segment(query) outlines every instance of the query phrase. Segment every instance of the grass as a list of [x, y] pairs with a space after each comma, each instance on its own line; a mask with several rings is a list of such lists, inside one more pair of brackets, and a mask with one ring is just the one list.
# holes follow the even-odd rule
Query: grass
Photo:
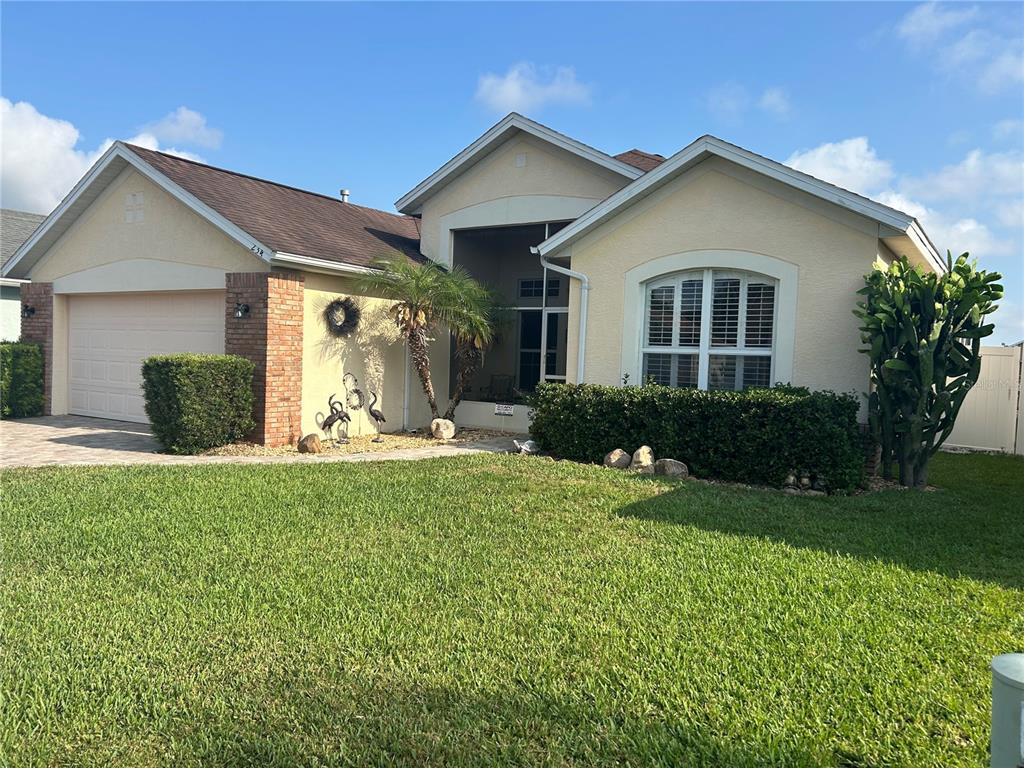
[[3, 476], [0, 528], [0, 765], [152, 765], [505, 764], [614, 765], [975, 766], [987, 763], [990, 656], [1024, 648], [1024, 516], [1024, 461], [1006, 457], [941, 455], [931, 472], [937, 493], [888, 492], [862, 497], [824, 499], [633, 477], [597, 468], [515, 457], [472, 457], [413, 463], [12, 470]]

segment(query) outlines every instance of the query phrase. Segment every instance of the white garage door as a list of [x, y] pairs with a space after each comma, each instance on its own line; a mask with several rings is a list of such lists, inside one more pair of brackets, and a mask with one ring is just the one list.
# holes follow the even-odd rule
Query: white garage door
[[142, 390], [141, 367], [143, 359], [153, 355], [183, 352], [224, 353], [225, 294], [217, 291], [85, 295], [71, 297], [69, 303], [69, 412], [74, 414], [147, 423]]

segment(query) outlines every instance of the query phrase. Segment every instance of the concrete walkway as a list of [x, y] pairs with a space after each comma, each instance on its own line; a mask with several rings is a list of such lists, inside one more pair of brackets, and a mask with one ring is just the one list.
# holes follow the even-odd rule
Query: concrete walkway
[[0, 421], [0, 468], [89, 465], [151, 464], [173, 465], [190, 464], [245, 464], [311, 462], [357, 462], [383, 460], [408, 460], [489, 452], [497, 453], [513, 450], [512, 437], [499, 437], [458, 445], [444, 445], [379, 452], [332, 455], [290, 454], [265, 456], [179, 456], [159, 453], [160, 446], [146, 425], [78, 416], [56, 416]]

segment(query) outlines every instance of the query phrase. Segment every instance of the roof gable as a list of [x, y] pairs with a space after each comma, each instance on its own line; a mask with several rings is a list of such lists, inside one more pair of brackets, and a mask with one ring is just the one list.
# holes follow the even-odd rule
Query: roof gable
[[878, 222], [881, 236], [907, 235], [932, 266], [940, 271], [946, 271], [943, 261], [914, 217], [865, 197], [841, 188], [707, 134], [698, 139], [642, 176], [612, 195], [537, 247], [542, 256], [550, 256], [565, 248], [644, 197], [652, 193], [709, 157], [717, 156]]
[[413, 214], [418, 212], [424, 200], [439, 189], [464, 172], [479, 160], [516, 133], [521, 132], [526, 133], [618, 174], [630, 181], [641, 176], [643, 172], [637, 167], [566, 136], [514, 112], [508, 115], [396, 202], [396, 208], [403, 213]]
[[303, 265], [336, 271], [366, 271], [378, 257], [402, 256], [420, 261], [418, 222], [414, 219], [369, 208], [124, 143], [116, 142], [95, 164], [3, 267], [3, 273], [24, 276], [126, 167], [132, 167], [264, 261]]

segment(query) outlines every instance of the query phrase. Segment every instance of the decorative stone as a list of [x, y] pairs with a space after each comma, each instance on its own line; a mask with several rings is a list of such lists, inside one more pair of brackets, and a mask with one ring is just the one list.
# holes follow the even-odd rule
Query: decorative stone
[[674, 459], [665, 458], [654, 461], [654, 470], [655, 474], [671, 477], [685, 478], [688, 477], [688, 467], [682, 462]]
[[297, 447], [299, 453], [307, 453], [318, 454], [322, 452], [322, 445], [318, 434], [312, 433], [301, 438], [298, 443]]
[[822, 490], [809, 489], [803, 492], [803, 495], [808, 496], [825, 496], [826, 492]]
[[539, 454], [541, 450], [539, 444], [531, 439], [523, 441], [513, 440], [513, 444], [520, 455], [525, 455], [530, 456]]
[[794, 495], [800, 495], [801, 491], [795, 487], [788, 486], [783, 488], [783, 492], [787, 494]]
[[811, 481], [808, 475], [805, 474], [800, 477], [799, 485], [801, 489], [806, 490], [811, 488]]
[[436, 439], [442, 439], [446, 440], [451, 439], [456, 435], [456, 425], [450, 420], [438, 418], [431, 421], [430, 428], [432, 436]]
[[621, 449], [617, 448], [607, 454], [604, 458], [603, 463], [605, 467], [620, 469], [625, 469], [629, 467], [631, 463], [631, 455]]
[[653, 474], [654, 470], [654, 456], [653, 451], [649, 446], [643, 445], [634, 452], [630, 466], [631, 470], [645, 474]]
[[783, 486], [789, 488], [795, 488], [797, 485], [797, 479], [794, 472], [790, 472], [786, 477]]

